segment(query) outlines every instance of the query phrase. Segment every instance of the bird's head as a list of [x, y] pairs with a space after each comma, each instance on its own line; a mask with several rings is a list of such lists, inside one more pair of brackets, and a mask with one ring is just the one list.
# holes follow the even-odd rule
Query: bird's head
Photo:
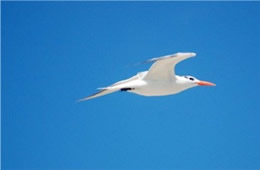
[[192, 76], [182, 76], [182, 80], [183, 84], [184, 84], [189, 87], [202, 86], [216, 86], [216, 84], [206, 81], [203, 81], [199, 80], [196, 78]]

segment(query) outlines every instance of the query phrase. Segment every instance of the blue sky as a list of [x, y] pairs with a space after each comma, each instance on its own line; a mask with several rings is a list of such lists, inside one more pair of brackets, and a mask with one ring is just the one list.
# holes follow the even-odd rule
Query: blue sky
[[[106, 169], [196, 169], [260, 169], [260, 134], [259, 76], [260, 2], [2, 2], [2, 169]], [[78, 99], [96, 92], [96, 88], [105, 86], [129, 77], [140, 71], [148, 69], [151, 65], [134, 65], [147, 59], [173, 53], [186, 52], [197, 52], [197, 57], [185, 61], [177, 65], [176, 73], [180, 75], [192, 75], [200, 79], [215, 82], [217, 87], [197, 87], [176, 95], [161, 97], [146, 97], [120, 92], [77, 104]]]

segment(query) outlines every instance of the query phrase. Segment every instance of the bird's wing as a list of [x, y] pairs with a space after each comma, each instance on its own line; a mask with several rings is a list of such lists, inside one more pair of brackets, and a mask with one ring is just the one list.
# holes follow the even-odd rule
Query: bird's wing
[[177, 53], [175, 54], [169, 55], [161, 57], [151, 59], [146, 61], [146, 63], [151, 62], [155, 62], [150, 68], [144, 79], [149, 80], [170, 80], [175, 77], [175, 73], [174, 69], [175, 65], [181, 61], [191, 57], [193, 57], [197, 55], [194, 53]]
[[105, 89], [102, 89], [99, 91], [98, 92], [86, 97], [79, 100], [77, 101], [80, 102], [85, 101], [91, 99], [105, 95], [111, 93], [118, 91], [117, 89], [109, 89], [103, 88]]
[[141, 72], [143, 73], [138, 73], [138, 74], [125, 80], [122, 80], [111, 85], [107, 87], [102, 88], [98, 88], [101, 90], [91, 95], [86, 97], [79, 100], [78, 100], [79, 102], [84, 101], [98, 97], [112, 93], [120, 90], [126, 88], [134, 88], [140, 84], [136, 83], [132, 83], [136, 80], [141, 79], [142, 76], [145, 75], [145, 72]]

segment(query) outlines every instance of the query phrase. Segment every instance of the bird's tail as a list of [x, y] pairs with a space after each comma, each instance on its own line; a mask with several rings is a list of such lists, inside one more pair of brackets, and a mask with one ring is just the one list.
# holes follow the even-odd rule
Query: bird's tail
[[112, 93], [117, 91], [121, 89], [109, 88], [97, 88], [101, 90], [99, 91], [98, 92], [84, 98], [78, 100], [78, 102], [80, 102], [84, 101], [98, 97]]

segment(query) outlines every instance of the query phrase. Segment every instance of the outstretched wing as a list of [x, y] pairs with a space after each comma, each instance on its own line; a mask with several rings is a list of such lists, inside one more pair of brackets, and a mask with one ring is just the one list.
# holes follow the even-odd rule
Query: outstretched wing
[[98, 88], [101, 90], [91, 95], [86, 97], [79, 100], [77, 101], [79, 102], [84, 101], [98, 97], [106, 95], [126, 88], [134, 88], [140, 84], [136, 83], [132, 83], [135, 81], [142, 78], [146, 73], [147, 72], [142, 72], [128, 79], [117, 82], [107, 87], [102, 88]]
[[117, 89], [103, 89], [101, 90], [96, 93], [86, 97], [79, 100], [77, 101], [80, 102], [85, 101], [91, 99], [105, 95], [111, 93], [118, 91]]
[[194, 53], [177, 53], [175, 54], [169, 55], [161, 57], [151, 59], [145, 62], [155, 62], [150, 68], [147, 74], [144, 78], [144, 79], [149, 80], [170, 80], [175, 78], [175, 73], [174, 69], [175, 65], [181, 61], [191, 57], [193, 57], [197, 55]]

